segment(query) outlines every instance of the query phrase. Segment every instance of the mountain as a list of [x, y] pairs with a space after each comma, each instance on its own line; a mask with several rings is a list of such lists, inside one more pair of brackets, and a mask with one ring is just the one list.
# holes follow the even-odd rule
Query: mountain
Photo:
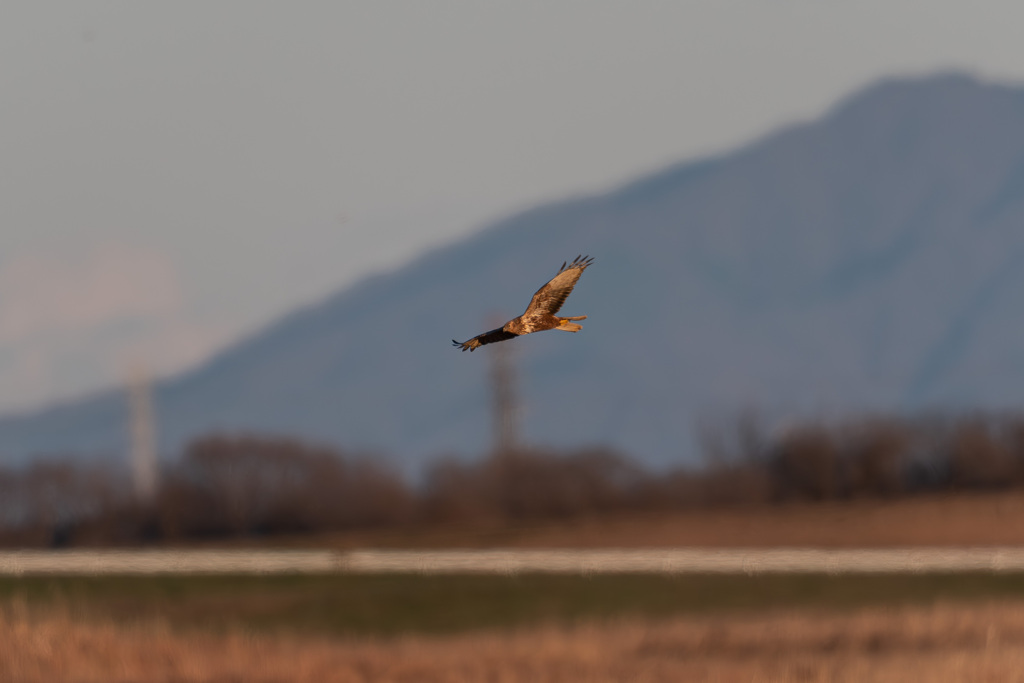
[[[450, 346], [522, 312], [531, 295], [564, 261], [582, 253], [596, 257], [562, 312], [589, 316], [580, 334], [548, 332], [506, 342], [518, 371], [524, 441], [557, 446], [607, 444], [655, 464], [696, 461], [695, 426], [702, 420], [721, 420], [751, 408], [775, 419], [872, 411], [1015, 407], [1024, 400], [1024, 89], [984, 83], [962, 74], [882, 81], [841, 102], [818, 121], [795, 125], [726, 155], [672, 167], [601, 195], [569, 199], [531, 209], [486, 228], [470, 238], [424, 255], [400, 270], [372, 278], [284, 319], [195, 369], [159, 384], [156, 391], [163, 451], [171, 455], [190, 437], [216, 429], [281, 433], [392, 455], [408, 465], [441, 453], [480, 454], [487, 449], [490, 435], [489, 346], [469, 355]], [[122, 396], [111, 391], [30, 415], [0, 419], [0, 452], [11, 463], [39, 453], [124, 451], [126, 410]]]

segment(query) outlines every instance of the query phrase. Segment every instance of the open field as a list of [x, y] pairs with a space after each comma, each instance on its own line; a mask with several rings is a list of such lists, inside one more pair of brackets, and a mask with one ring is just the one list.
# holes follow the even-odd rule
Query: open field
[[839, 612], [870, 606], [928, 605], [939, 602], [977, 603], [987, 601], [1024, 602], [1024, 574], [967, 573], [963, 574], [886, 575], [770, 574], [750, 575], [684, 575], [600, 574], [589, 576], [549, 574], [491, 575], [364, 575], [44, 577], [0, 578], [0, 603], [20, 602], [33, 610], [61, 609], [84, 618], [133, 623], [156, 619], [170, 627], [187, 630], [289, 632], [350, 637], [451, 633], [485, 629], [527, 628], [549, 623], [564, 624], [609, 619], [668, 619], [682, 616], [748, 614], [797, 609]]
[[[1024, 572], [889, 574], [546, 574], [473, 575], [340, 573], [332, 571], [309, 575], [105, 576], [0, 576], [0, 680], [29, 683], [41, 681], [436, 681], [781, 681], [1024, 681]], [[681, 547], [839, 550], [1024, 545], [1024, 492], [961, 495], [612, 516], [509, 525], [482, 521], [472, 525], [340, 534], [249, 539], [232, 548], [320, 548], [325, 557], [360, 548], [640, 548], [671, 549]]]
[[983, 572], [944, 574], [702, 574], [678, 576], [631, 574], [536, 574], [496, 575], [366, 574], [154, 576], [33, 576], [0, 578], [0, 680], [23, 683], [59, 680], [79, 683], [146, 681], [360, 682], [577, 681], [873, 681], [1024, 681], [1024, 573]]
[[0, 608], [0, 679], [13, 683], [166, 681], [331, 682], [454, 682], [481, 681], [524, 682], [681, 681], [876, 682], [922, 680], [938, 683], [966, 681], [1024, 681], [1024, 607], [1023, 603], [919, 606], [894, 609], [873, 608], [838, 614], [802, 610], [752, 615], [679, 617], [661, 620], [613, 619], [565, 625], [540, 625], [513, 631], [378, 639], [256, 634], [240, 631], [210, 634], [175, 631], [159, 620], [131, 624], [83, 619], [65, 611], [32, 609], [21, 601]]
[[[1024, 491], [1017, 491], [920, 496], [890, 500], [870, 499], [813, 503], [799, 503], [685, 511], [595, 516], [564, 520], [513, 524], [483, 521], [464, 525], [343, 533], [311, 537], [282, 538], [269, 541], [275, 545], [316, 546], [343, 549], [371, 547], [418, 548], [475, 547], [595, 548], [676, 547], [788, 547], [855, 548], [927, 546], [1024, 546]], [[265, 545], [268, 539], [235, 542], [240, 546]]]

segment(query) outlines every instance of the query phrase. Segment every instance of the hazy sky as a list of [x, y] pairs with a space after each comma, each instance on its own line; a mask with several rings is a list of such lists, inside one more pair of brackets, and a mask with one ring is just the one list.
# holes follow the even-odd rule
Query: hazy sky
[[783, 123], [816, 117], [841, 97], [879, 77], [961, 68], [991, 79], [1024, 83], [1024, 5], [1017, 0], [965, 3], [946, 0], [784, 0], [645, 2], [628, 1], [402, 2], [34, 2], [6, 2], [0, 10], [0, 370], [0, 409], [23, 408], [121, 380], [132, 363], [163, 373], [187, 365], [297, 305], [314, 301], [368, 273], [398, 266], [426, 248], [455, 240], [512, 211], [549, 199], [598, 191], [670, 163], [735, 147]]

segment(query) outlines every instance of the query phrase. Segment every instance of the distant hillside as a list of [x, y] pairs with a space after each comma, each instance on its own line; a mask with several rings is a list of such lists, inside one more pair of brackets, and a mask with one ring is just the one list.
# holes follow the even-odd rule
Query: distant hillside
[[[478, 454], [487, 448], [490, 428], [487, 376], [490, 347], [462, 354], [450, 346], [522, 311], [533, 291], [566, 260], [582, 252], [596, 257], [563, 312], [590, 316], [579, 334], [548, 332], [510, 341], [519, 369], [525, 440], [552, 445], [608, 444], [658, 464], [695, 458], [695, 422], [754, 408], [773, 418], [865, 410], [913, 410], [935, 407], [1010, 407], [1024, 405], [1024, 89], [989, 85], [958, 74], [930, 78], [886, 81], [848, 98], [820, 121], [793, 126], [722, 157], [673, 167], [606, 194], [543, 205], [490, 226], [469, 239], [431, 252], [397, 271], [372, 278], [285, 319], [191, 371], [159, 385], [157, 395], [164, 449], [169, 454], [191, 436], [217, 429], [283, 433], [396, 455], [408, 464], [438, 453]], [[34, 414], [0, 420], [0, 453], [12, 461], [40, 452], [123, 452], [126, 413], [121, 395], [108, 393]]]

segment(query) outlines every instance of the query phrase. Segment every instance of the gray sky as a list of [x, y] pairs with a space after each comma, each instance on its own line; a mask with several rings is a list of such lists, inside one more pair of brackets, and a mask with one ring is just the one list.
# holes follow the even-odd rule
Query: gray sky
[[663, 165], [736, 147], [781, 124], [817, 117], [837, 99], [877, 78], [956, 68], [1001, 81], [1024, 81], [1024, 5], [1018, 1], [958, 2], [944, 0], [611, 2], [607, 1], [425, 2], [30, 2], [0, 7], [0, 375], [0, 410], [24, 408], [121, 381], [133, 364], [162, 374], [186, 366], [297, 305], [313, 302], [369, 273], [398, 266], [423, 250], [457, 239], [510, 212], [546, 200], [602, 190]]

